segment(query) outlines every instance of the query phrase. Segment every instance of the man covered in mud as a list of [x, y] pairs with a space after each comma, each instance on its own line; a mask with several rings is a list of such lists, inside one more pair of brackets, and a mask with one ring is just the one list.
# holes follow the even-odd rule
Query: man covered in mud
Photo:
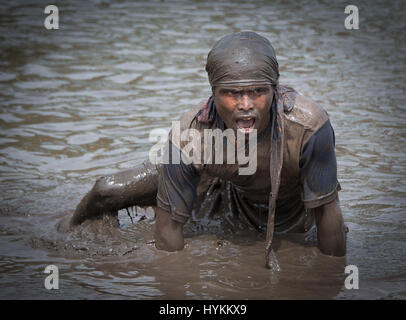
[[[155, 245], [159, 249], [170, 251], [181, 250], [184, 246], [183, 227], [194, 211], [205, 210], [214, 211], [222, 204], [228, 208], [228, 214], [244, 225], [266, 232], [266, 266], [275, 270], [279, 268], [272, 245], [273, 233], [305, 233], [316, 226], [318, 247], [326, 255], [343, 256], [346, 251], [345, 229], [339, 202], [334, 132], [326, 112], [311, 100], [291, 88], [279, 84], [279, 67], [273, 47], [267, 39], [253, 32], [241, 32], [225, 36], [215, 45], [208, 55], [206, 68], [213, 95], [181, 117], [179, 132], [171, 131], [166, 148], [166, 161], [156, 165], [146, 162], [136, 168], [100, 178], [92, 189], [80, 202], [70, 222], [72, 227], [89, 218], [97, 218], [106, 213], [116, 214], [117, 210], [136, 205], [141, 206], [156, 205]], [[193, 128], [200, 148], [193, 148], [193, 160], [190, 162], [190, 153], [183, 151], [189, 142], [178, 138], [180, 133]], [[217, 150], [208, 162], [206, 155], [196, 157], [195, 150]], [[224, 133], [221, 139], [213, 139], [206, 132]], [[249, 152], [249, 162], [244, 156]], [[233, 161], [229, 154], [236, 155]]]

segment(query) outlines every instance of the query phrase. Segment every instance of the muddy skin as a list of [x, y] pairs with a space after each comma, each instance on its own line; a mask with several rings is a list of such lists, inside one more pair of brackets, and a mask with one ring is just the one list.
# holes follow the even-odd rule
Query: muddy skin
[[[92, 189], [85, 195], [77, 206], [71, 218], [68, 216], [69, 222], [63, 219], [56, 225], [59, 232], [66, 232], [83, 223], [87, 220], [101, 219], [105, 216], [117, 216], [117, 211], [123, 209], [131, 209], [136, 206], [143, 207], [154, 207], [156, 211], [156, 199], [158, 184], [158, 172], [155, 165], [146, 160], [141, 164], [134, 168], [117, 172], [117, 173], [101, 177], [97, 179]], [[218, 178], [204, 177], [198, 187], [195, 207], [199, 212], [199, 216], [204, 220], [208, 220], [212, 218], [214, 213], [219, 206], [221, 199], [221, 193], [225, 186]], [[195, 226], [190, 233], [194, 233], [199, 228]]]
[[158, 174], [156, 166], [146, 161], [136, 168], [122, 171], [115, 174], [104, 176], [98, 179], [93, 187], [79, 203], [70, 221], [71, 228], [82, 223], [87, 219], [101, 218], [104, 214], [111, 215], [117, 215], [118, 210], [131, 207], [135, 205], [142, 206], [154, 206], [156, 203], [156, 197], [158, 182]]

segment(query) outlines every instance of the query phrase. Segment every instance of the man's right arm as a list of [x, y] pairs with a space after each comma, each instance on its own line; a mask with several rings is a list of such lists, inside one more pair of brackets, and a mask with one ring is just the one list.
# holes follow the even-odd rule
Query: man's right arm
[[[183, 156], [180, 150], [185, 142], [173, 137], [171, 130], [168, 136], [168, 140], [165, 146], [163, 161], [157, 166], [158, 174], [158, 191], [156, 197], [157, 202], [155, 230], [154, 234], [155, 240], [155, 245], [157, 249], [169, 251], [175, 251], [183, 249], [184, 245], [183, 230], [183, 226], [187, 221], [190, 216], [193, 209], [197, 186], [200, 179], [200, 173], [193, 163], [185, 163]], [[190, 123], [197, 111], [194, 110], [189, 116], [192, 119], [185, 119], [182, 115], [180, 130], [191, 127]], [[175, 138], [176, 143], [171, 142]]]
[[183, 224], [172, 219], [170, 213], [158, 207], [156, 210], [156, 214], [155, 235], [154, 233], [155, 240], [155, 244], [157, 249], [168, 251], [175, 251], [183, 249], [184, 245], [183, 230]]

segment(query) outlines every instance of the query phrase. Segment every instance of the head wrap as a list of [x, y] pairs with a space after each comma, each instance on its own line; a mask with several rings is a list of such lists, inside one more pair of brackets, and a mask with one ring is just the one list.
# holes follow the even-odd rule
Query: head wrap
[[248, 31], [228, 34], [218, 41], [209, 53], [207, 59], [206, 70], [208, 74], [210, 84], [212, 87], [219, 86], [239, 86], [262, 85], [277, 85], [279, 77], [279, 67], [274, 50], [269, 40], [254, 32]]

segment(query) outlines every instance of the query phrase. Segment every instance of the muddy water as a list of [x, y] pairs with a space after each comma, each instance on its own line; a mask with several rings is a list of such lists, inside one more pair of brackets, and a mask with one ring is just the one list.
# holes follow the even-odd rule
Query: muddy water
[[[60, 30], [46, 30], [43, 26], [45, 1], [2, 2], [0, 13], [0, 298], [157, 299], [284, 299], [288, 298], [321, 299], [404, 299], [406, 295], [406, 241], [405, 228], [406, 194], [405, 148], [406, 93], [405, 2], [357, 2], [360, 14], [360, 30], [344, 30], [344, 8], [347, 3], [304, 1], [294, 5], [281, 1], [163, 2], [95, 1], [57, 1], [60, 13]], [[147, 138], [152, 128], [165, 128], [185, 110], [209, 95], [210, 91], [204, 69], [206, 55], [214, 43], [224, 34], [241, 30], [255, 30], [270, 38], [275, 47], [281, 69], [281, 82], [292, 86], [320, 103], [329, 113], [335, 129], [343, 214], [349, 229], [347, 258], [333, 258], [321, 255], [317, 248], [299, 243], [293, 239], [278, 239], [277, 254], [283, 271], [275, 273], [263, 268], [263, 237], [249, 232], [233, 235], [200, 232], [187, 236], [185, 250], [175, 253], [158, 252], [151, 241], [154, 222], [151, 210], [133, 212], [136, 223], [132, 224], [126, 213], [120, 212], [120, 225], [113, 219], [86, 223], [70, 234], [57, 231], [60, 221], [69, 216], [98, 176], [137, 165], [146, 157], [152, 144]], [[47, 291], [44, 287], [45, 267], [51, 264], [58, 265], [60, 275], [59, 290]], [[356, 265], [359, 269], [359, 290], [348, 290], [344, 287], [345, 265]]]

